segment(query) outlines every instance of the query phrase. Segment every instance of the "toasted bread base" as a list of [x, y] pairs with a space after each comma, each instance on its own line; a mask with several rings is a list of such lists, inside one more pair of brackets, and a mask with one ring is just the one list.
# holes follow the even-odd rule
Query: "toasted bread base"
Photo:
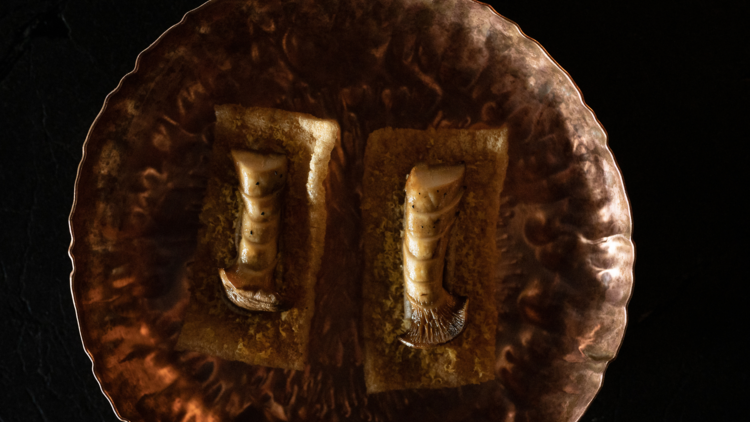
[[[288, 369], [303, 370], [307, 361], [307, 347], [315, 300], [315, 286], [324, 248], [326, 217], [324, 180], [327, 176], [330, 154], [339, 136], [339, 128], [335, 121], [318, 119], [310, 115], [265, 108], [245, 108], [234, 105], [215, 106], [217, 118], [209, 181], [201, 215], [202, 228], [194, 262], [190, 269], [191, 298], [176, 349], [197, 351], [230, 360], [239, 360], [250, 364]], [[282, 214], [278, 261], [275, 275], [276, 283], [289, 307], [286, 312], [244, 312], [227, 301], [219, 274], [219, 268], [229, 268], [237, 257], [236, 235], [242, 203], [238, 179], [230, 153], [233, 148], [286, 154], [289, 161], [288, 177]]]
[[[508, 161], [506, 128], [491, 130], [418, 130], [385, 128], [372, 133], [368, 139], [363, 180], [362, 214], [364, 230], [365, 271], [363, 290], [365, 357], [365, 376], [368, 394], [399, 389], [448, 388], [494, 380], [495, 340], [497, 325], [493, 265], [498, 259], [495, 236], [502, 189]], [[465, 184], [467, 188], [459, 208], [459, 214], [451, 234], [443, 284], [452, 295], [468, 297], [469, 303], [463, 332], [447, 344], [427, 349], [411, 348], [399, 341], [399, 336], [409, 331], [409, 320], [405, 318], [405, 308], [402, 260], [404, 188], [407, 174], [419, 161], [429, 164], [465, 162], [466, 166]]]

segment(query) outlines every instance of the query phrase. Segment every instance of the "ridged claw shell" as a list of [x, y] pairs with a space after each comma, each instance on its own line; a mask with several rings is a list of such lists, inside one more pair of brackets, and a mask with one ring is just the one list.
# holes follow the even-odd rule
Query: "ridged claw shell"
[[279, 312], [286, 308], [281, 295], [275, 288], [274, 279], [277, 258], [283, 190], [286, 183], [287, 161], [285, 156], [278, 154], [265, 154], [249, 151], [231, 150], [240, 183], [240, 191], [243, 201], [243, 211], [240, 219], [241, 223], [237, 262], [229, 268], [218, 270], [226, 296], [231, 303], [249, 311]]
[[403, 247], [405, 293], [411, 308], [411, 326], [399, 339], [402, 343], [414, 348], [429, 348], [451, 341], [464, 330], [468, 303], [468, 298], [453, 296], [444, 289], [442, 282], [449, 233], [456, 219], [457, 210], [464, 191], [462, 186], [465, 170], [464, 164], [448, 166], [444, 165], [432, 166], [421, 164], [413, 168], [407, 180], [404, 220], [405, 233]]

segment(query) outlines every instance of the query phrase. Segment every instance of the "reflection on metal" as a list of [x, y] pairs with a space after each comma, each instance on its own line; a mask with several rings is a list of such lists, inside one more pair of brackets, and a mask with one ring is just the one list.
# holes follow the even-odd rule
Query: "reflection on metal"
[[448, 165], [429, 166], [421, 164], [412, 169], [406, 183], [406, 199], [404, 207], [404, 234], [403, 249], [405, 294], [411, 308], [410, 327], [398, 340], [413, 348], [428, 348], [448, 342], [460, 334], [465, 326], [468, 301], [467, 297], [457, 297], [447, 292], [443, 286], [443, 270], [450, 231], [455, 221], [459, 204], [465, 190], [463, 186], [465, 165]]
[[[606, 145], [606, 134], [567, 73], [513, 23], [479, 2], [460, 0], [433, 2], [406, 0], [358, 2], [278, 1], [215, 0], [194, 11], [140, 55], [135, 71], [111, 94], [88, 135], [77, 180], [75, 202], [70, 221], [74, 270], [72, 287], [82, 339], [100, 383], [121, 418], [132, 420], [311, 420], [356, 418], [377, 421], [407, 421], [426, 408], [435, 418], [456, 419], [494, 415], [496, 420], [575, 421], [581, 416], [600, 387], [607, 364], [616, 354], [626, 325], [626, 306], [631, 294], [634, 251], [631, 239], [631, 215], [619, 168]], [[509, 126], [509, 163], [498, 220], [497, 245], [503, 253], [496, 265], [498, 318], [496, 380], [455, 389], [388, 392], [384, 399], [367, 399], [362, 369], [361, 272], [359, 194], [365, 141], [371, 132], [383, 127], [495, 128]], [[187, 274], [197, 240], [200, 212], [210, 159], [215, 103], [279, 107], [339, 121], [342, 141], [332, 152], [326, 185], [328, 225], [310, 339], [310, 367], [304, 371], [279, 371], [172, 350], [189, 298]]]
[[232, 303], [250, 311], [262, 311], [277, 312], [283, 310], [283, 302], [280, 294], [276, 288], [274, 278], [277, 261], [278, 243], [283, 191], [286, 183], [287, 165], [286, 156], [279, 154], [263, 154], [255, 152], [233, 150], [232, 155], [240, 182], [240, 191], [243, 201], [243, 209], [240, 215], [237, 262], [229, 268], [218, 270], [227, 296]]

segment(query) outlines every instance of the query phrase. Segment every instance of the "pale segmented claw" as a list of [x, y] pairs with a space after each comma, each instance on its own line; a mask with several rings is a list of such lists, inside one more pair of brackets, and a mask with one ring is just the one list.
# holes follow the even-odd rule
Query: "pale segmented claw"
[[278, 249], [277, 244], [282, 203], [282, 194], [287, 176], [287, 158], [279, 154], [263, 154], [255, 152], [231, 150], [240, 182], [240, 187], [244, 205], [241, 217], [240, 237], [238, 247], [238, 262], [228, 268], [218, 270], [228, 299], [235, 305], [250, 311], [258, 311], [279, 312], [285, 309], [284, 300], [276, 290], [274, 280]]
[[421, 164], [413, 167], [406, 184], [406, 197], [404, 221], [405, 231], [403, 248], [405, 293], [411, 307], [411, 327], [398, 340], [413, 348], [427, 348], [448, 342], [460, 334], [465, 326], [468, 303], [468, 298], [454, 296], [447, 292], [442, 285], [443, 269], [450, 230], [456, 219], [458, 205], [463, 194], [464, 165], [441, 166], [429, 166]]

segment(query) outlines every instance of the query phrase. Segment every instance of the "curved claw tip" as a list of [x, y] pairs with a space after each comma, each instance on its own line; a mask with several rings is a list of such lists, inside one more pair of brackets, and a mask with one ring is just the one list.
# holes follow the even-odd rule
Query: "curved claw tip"
[[242, 289], [235, 286], [231, 281], [223, 269], [220, 272], [225, 295], [222, 295], [233, 305], [247, 311], [256, 312], [282, 312], [290, 308], [280, 294], [280, 293], [262, 288], [246, 288]]
[[407, 296], [412, 306], [412, 323], [410, 329], [398, 338], [403, 343], [411, 348], [424, 349], [434, 347], [448, 342], [454, 339], [462, 332], [465, 327], [468, 304], [468, 299], [464, 297], [449, 296], [448, 300], [438, 306], [428, 306], [420, 304], [415, 300]]

